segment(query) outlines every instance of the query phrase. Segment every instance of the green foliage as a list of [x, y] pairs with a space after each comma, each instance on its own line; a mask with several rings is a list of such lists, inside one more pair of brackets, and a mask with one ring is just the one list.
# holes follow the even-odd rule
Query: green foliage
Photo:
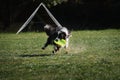
[[43, 2], [49, 6], [50, 7], [51, 6], [55, 6], [62, 3], [63, 2], [67, 2], [69, 0], [44, 0], [38, 1], [40, 0], [35, 0], [32, 2], [35, 2], [39, 3]]
[[45, 33], [33, 33], [35, 32], [27, 33], [22, 33], [18, 35], [14, 34], [4, 34], [0, 34], [0, 79], [3, 80], [119, 80], [120, 78], [120, 30], [101, 30], [99, 31], [74, 31], [72, 32], [72, 36], [70, 42], [70, 46], [68, 54], [65, 54], [65, 50], [63, 49], [55, 55], [51, 55], [52, 46], [49, 46], [45, 51], [41, 50], [41, 48], [45, 41], [47, 37]]
[[64, 2], [68, 0], [50, 0], [52, 1], [49, 0], [49, 3], [55, 6], [58, 4], [62, 4], [60, 3]]

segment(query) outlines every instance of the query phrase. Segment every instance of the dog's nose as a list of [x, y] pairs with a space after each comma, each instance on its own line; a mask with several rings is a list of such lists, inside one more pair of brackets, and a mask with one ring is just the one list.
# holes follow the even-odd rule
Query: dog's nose
[[54, 40], [57, 41], [58, 41], [58, 39]]

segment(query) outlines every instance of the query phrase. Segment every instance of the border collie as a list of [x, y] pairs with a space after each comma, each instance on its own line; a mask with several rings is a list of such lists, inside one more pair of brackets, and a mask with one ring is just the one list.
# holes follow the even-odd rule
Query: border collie
[[61, 49], [59, 48], [63, 48], [63, 47], [67, 49], [69, 45], [69, 39], [71, 34], [69, 33], [71, 33], [66, 27], [62, 27], [62, 28], [54, 26], [47, 24], [44, 26], [44, 29], [46, 33], [48, 36], [47, 40], [43, 47], [42, 46], [43, 51], [49, 44], [50, 46], [50, 44], [54, 46], [54, 51], [53, 49], [52, 53], [55, 53]]

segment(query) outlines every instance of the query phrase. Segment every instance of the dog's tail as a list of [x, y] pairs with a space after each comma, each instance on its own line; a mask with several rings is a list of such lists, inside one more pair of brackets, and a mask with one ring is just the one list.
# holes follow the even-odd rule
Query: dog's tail
[[44, 26], [44, 30], [49, 37], [53, 32], [55, 28], [52, 26], [48, 24], [47, 24]]

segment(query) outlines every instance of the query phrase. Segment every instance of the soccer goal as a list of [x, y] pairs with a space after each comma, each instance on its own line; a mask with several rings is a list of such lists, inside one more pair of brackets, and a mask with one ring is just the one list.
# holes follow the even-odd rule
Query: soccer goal
[[62, 27], [62, 26], [52, 14], [47, 8], [44, 3], [40, 3], [39, 5], [30, 16], [26, 21], [20, 28], [17, 32], [16, 34], [18, 34], [29, 24], [36, 14], [40, 8], [42, 5], [43, 7], [49, 16], [57, 26], [58, 27]]

